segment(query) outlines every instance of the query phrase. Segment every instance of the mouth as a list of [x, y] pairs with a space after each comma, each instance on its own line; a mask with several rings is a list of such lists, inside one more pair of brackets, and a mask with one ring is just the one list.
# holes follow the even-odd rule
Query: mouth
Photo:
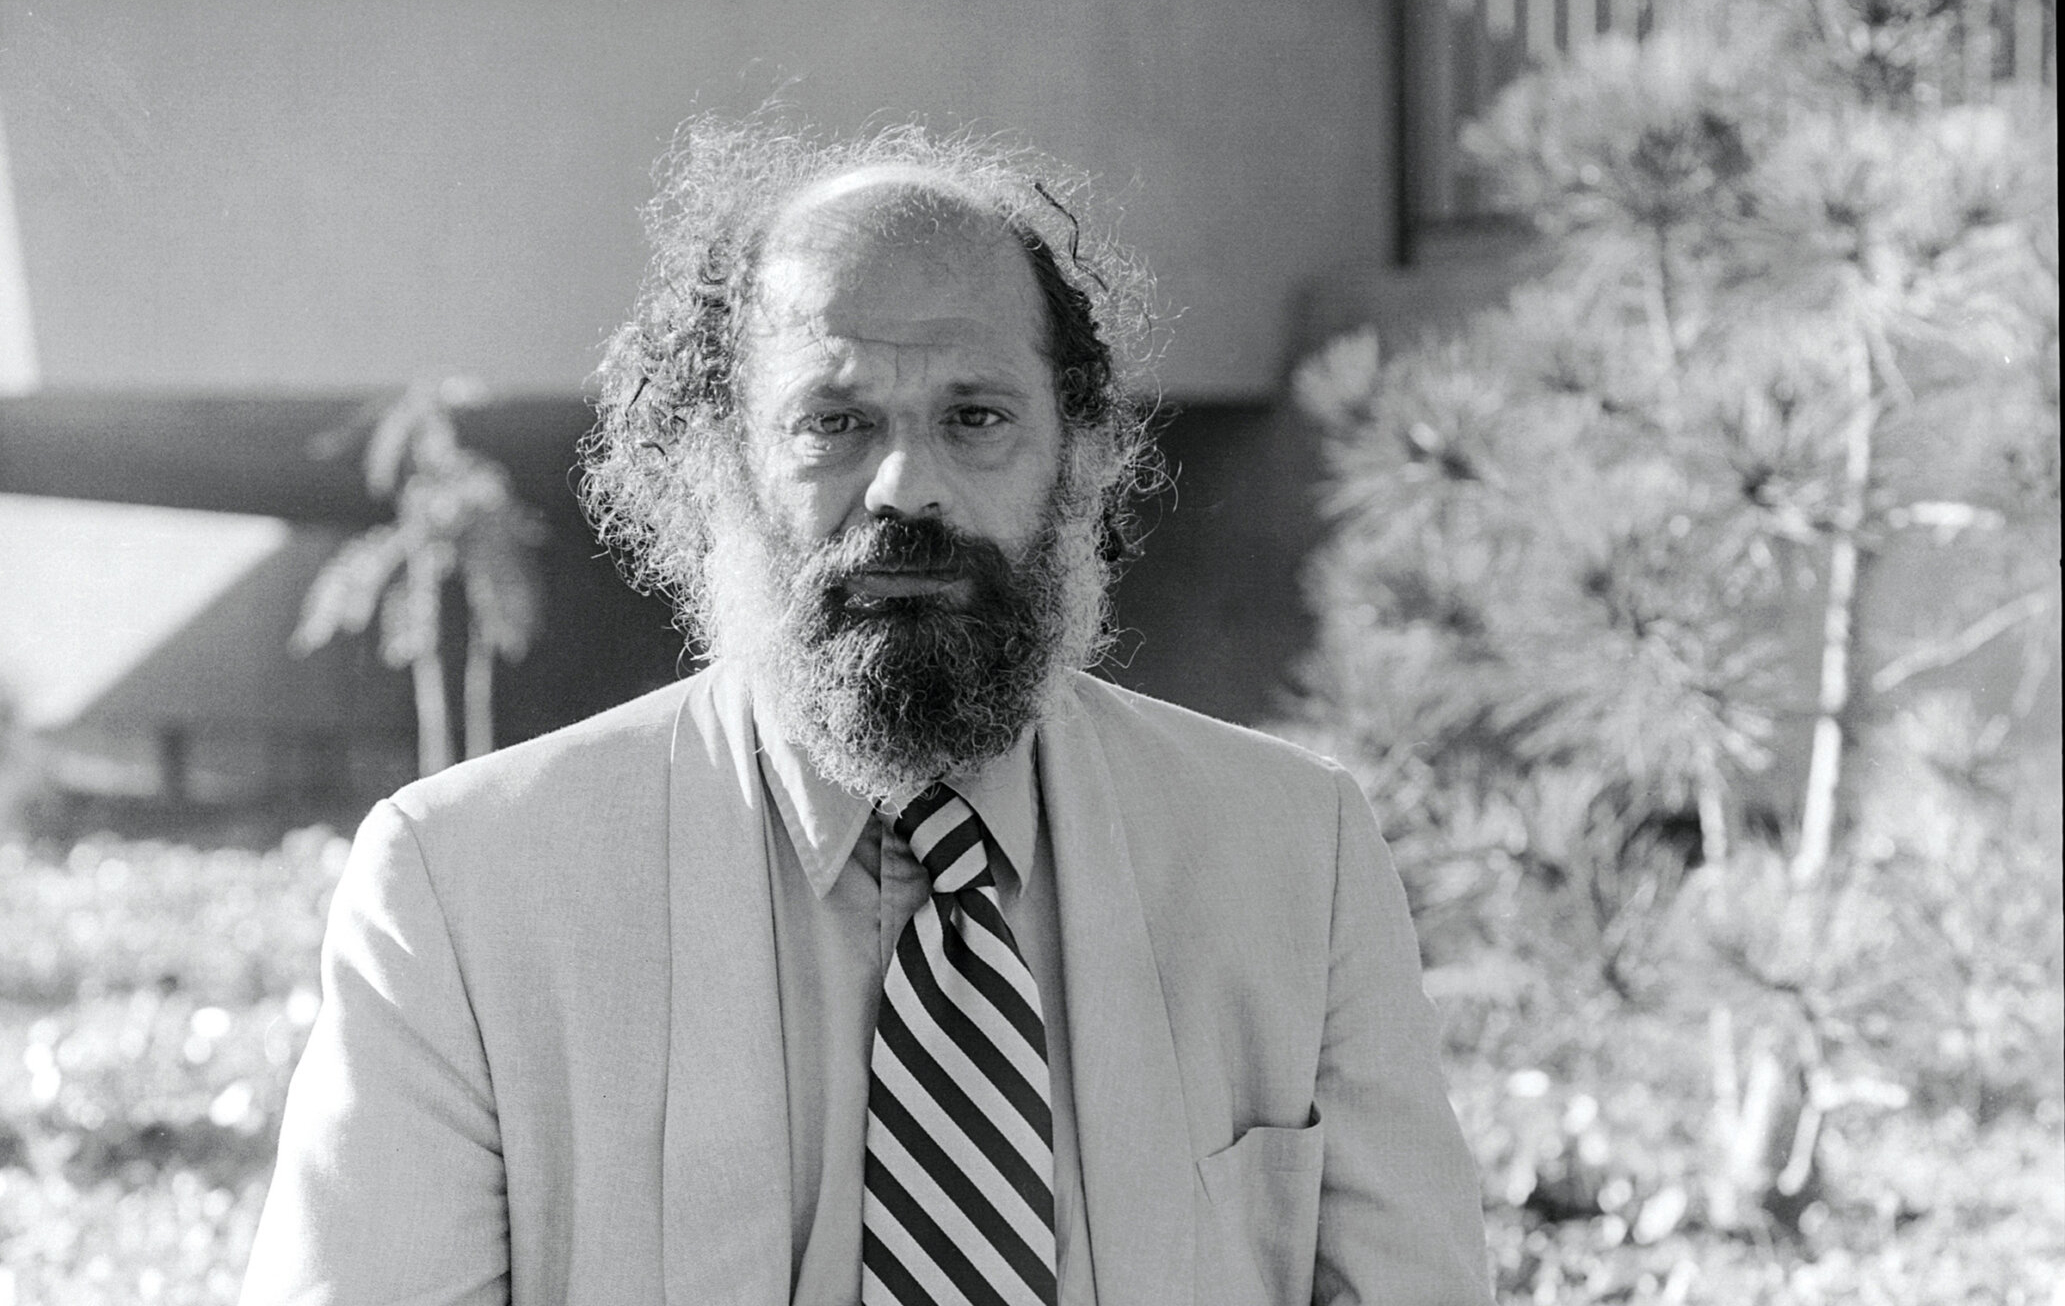
[[973, 582], [962, 568], [876, 568], [857, 571], [846, 578], [844, 588], [851, 601], [863, 606], [887, 600], [915, 598], [932, 598], [959, 602], [972, 596]]

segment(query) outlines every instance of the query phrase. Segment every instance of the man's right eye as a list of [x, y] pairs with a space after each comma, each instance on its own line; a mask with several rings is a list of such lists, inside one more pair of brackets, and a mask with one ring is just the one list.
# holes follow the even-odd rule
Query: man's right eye
[[798, 422], [797, 428], [800, 433], [832, 437], [853, 434], [864, 426], [860, 415], [846, 411], [834, 411], [807, 415]]

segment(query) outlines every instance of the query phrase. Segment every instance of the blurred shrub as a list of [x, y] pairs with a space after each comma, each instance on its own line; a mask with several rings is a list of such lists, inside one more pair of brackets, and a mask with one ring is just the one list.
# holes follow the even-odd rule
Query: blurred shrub
[[[1539, 914], [1548, 891], [1524, 876], [1489, 876], [1466, 914], [1452, 903], [1432, 932], [1442, 957], [1427, 980], [1445, 1019], [1454, 1103], [1479, 1162], [1501, 1300], [1570, 1303], [2055, 1303], [2065, 1259], [2065, 927], [2056, 769], [2043, 760], [1985, 749], [1984, 729], [1952, 700], [1927, 699], [1887, 723], [1863, 769], [1855, 852], [1810, 888], [1794, 886], [1777, 856], [1696, 869], [1655, 926], [1633, 999], [1607, 986], [1573, 949], [1539, 945], [1555, 919]], [[1788, 1153], [1805, 1120], [1812, 1175], [1785, 1222], [1727, 1230], [1712, 1219], [1714, 1177], [1729, 1166], [1729, 1139], [1715, 1128], [1719, 1103], [1748, 1098], [1753, 1048], [1804, 1045], [1799, 1077], [1774, 1083], [1796, 1108]], [[1471, 953], [1468, 939], [1513, 940]]]
[[1705, 1154], [1696, 1129], [1685, 1127], [1703, 1104], [1648, 1087], [1638, 1073], [1649, 1058], [1662, 1076], [1691, 1059], [1666, 1021], [1619, 1014], [1611, 1022], [1616, 1035], [1650, 1047], [1553, 1076], [1537, 1069], [1505, 1070], [1482, 1058], [1464, 1059], [1452, 1078], [1456, 1105], [1483, 1169], [1491, 1255], [1500, 1299], [1504, 1302], [1769, 1304], [1775, 1306], [1864, 1302], [1898, 1305], [1975, 1302], [2048, 1306], [2065, 1267], [2065, 1185], [2059, 1185], [2061, 1116], [2055, 1104], [1981, 1128], [1961, 1112], [1853, 1111], [1836, 1118], [1824, 1138], [1829, 1196], [1806, 1208], [1798, 1235], [1776, 1240], [1719, 1233], [1701, 1218], [1699, 1170]]
[[233, 1302], [268, 1177], [288, 1078], [319, 1005], [317, 963], [324, 911], [349, 846], [325, 828], [297, 831], [266, 853], [94, 838], [58, 853], [0, 844], [0, 1302]]
[[133, 1185], [109, 1181], [81, 1188], [64, 1179], [0, 1167], [0, 1300], [47, 1306], [103, 1306], [111, 1302], [187, 1304], [235, 1302], [265, 1192], [264, 1177], [252, 1178], [238, 1188], [211, 1187], [190, 1170], [163, 1171]]
[[318, 828], [289, 835], [278, 849], [263, 853], [90, 838], [70, 848], [61, 861], [45, 860], [24, 845], [0, 846], [0, 1000], [46, 1005], [143, 989], [182, 994], [197, 1001], [236, 1004], [313, 985], [322, 920], [315, 909], [340, 873], [347, 843]]

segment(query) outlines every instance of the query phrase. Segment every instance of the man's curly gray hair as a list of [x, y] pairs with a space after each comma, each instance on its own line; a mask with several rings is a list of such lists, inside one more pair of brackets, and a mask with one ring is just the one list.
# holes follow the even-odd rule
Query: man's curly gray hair
[[936, 180], [940, 194], [994, 215], [1025, 251], [1046, 311], [1044, 353], [1052, 366], [1066, 442], [1062, 494], [1072, 504], [1095, 509], [1106, 568], [1129, 556], [1134, 543], [1134, 505], [1159, 477], [1150, 440], [1151, 280], [1135, 259], [1081, 219], [1083, 182], [1035, 153], [964, 134], [939, 135], [909, 124], [850, 138], [827, 139], [763, 113], [740, 121], [705, 115], [685, 123], [655, 169], [660, 188], [643, 213], [653, 254], [633, 317], [611, 337], [599, 374], [598, 425], [582, 443], [582, 505], [634, 587], [673, 599], [691, 636], [701, 637], [706, 619], [704, 569], [717, 499], [738, 476], [741, 329], [764, 237], [790, 200], [817, 183], [863, 168], [891, 167]]

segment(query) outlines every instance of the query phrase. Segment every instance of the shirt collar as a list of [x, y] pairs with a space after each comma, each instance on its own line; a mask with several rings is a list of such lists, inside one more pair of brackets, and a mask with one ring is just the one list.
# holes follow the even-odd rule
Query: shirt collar
[[[826, 780], [765, 713], [754, 713], [761, 775], [777, 806], [807, 881], [820, 899], [827, 894], [847, 864], [875, 809], [870, 802]], [[1012, 749], [973, 772], [950, 775], [946, 781], [973, 807], [1023, 885], [1033, 864], [1037, 831], [1038, 803], [1033, 730], [1026, 730]]]

